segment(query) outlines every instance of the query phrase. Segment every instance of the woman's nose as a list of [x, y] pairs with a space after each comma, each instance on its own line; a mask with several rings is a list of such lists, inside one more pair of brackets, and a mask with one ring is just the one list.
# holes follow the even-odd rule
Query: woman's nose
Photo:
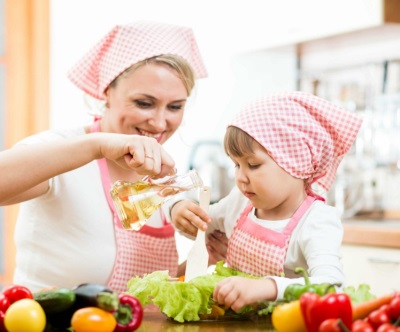
[[167, 121], [166, 122], [166, 117], [163, 111], [159, 112], [157, 112], [153, 113], [152, 117], [148, 121], [151, 126], [157, 131], [164, 131], [166, 127]]

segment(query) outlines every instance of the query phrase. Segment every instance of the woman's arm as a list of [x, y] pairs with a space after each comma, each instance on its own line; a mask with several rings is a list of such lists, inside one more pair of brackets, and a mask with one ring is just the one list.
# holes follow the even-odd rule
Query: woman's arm
[[[78, 168], [96, 159], [105, 158], [112, 160], [125, 169], [131, 169], [142, 175], [165, 176], [174, 169], [174, 162], [157, 141], [152, 138], [141, 136], [106, 133], [93, 133], [71, 138], [61, 139], [56, 141], [27, 145], [19, 144], [8, 150], [0, 152], [0, 204], [5, 205], [18, 203], [44, 194], [48, 188], [48, 180], [55, 176]], [[149, 155], [153, 158], [145, 158]]]

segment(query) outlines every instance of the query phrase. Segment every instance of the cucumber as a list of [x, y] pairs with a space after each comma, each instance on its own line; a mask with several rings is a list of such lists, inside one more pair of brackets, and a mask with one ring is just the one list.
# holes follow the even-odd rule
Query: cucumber
[[41, 306], [47, 315], [48, 314], [59, 313], [64, 311], [70, 308], [74, 303], [76, 299], [76, 296], [72, 289], [65, 288], [58, 288], [49, 290], [41, 291], [34, 294], [34, 300], [38, 302]]

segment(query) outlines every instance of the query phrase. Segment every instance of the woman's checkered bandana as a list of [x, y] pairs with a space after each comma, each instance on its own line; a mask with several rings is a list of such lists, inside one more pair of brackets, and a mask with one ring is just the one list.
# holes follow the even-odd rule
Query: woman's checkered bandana
[[69, 71], [68, 76], [71, 81], [79, 88], [93, 97], [97, 99], [103, 100], [105, 90], [111, 82], [125, 70], [135, 64], [143, 60], [156, 56], [168, 54], [178, 55], [184, 59], [191, 65], [195, 72], [196, 78], [202, 78], [207, 76], [207, 72], [199, 51], [192, 29], [185, 27], [166, 24], [147, 22], [140, 22], [128, 25], [119, 25], [115, 27], [98, 43]]

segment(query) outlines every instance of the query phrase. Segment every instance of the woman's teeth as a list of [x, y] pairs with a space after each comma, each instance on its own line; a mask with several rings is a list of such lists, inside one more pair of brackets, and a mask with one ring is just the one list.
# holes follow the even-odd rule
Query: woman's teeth
[[160, 133], [156, 134], [152, 134], [146, 131], [145, 131], [138, 129], [139, 133], [144, 136], [149, 137], [155, 138], [156, 139], [160, 137], [161, 135]]

